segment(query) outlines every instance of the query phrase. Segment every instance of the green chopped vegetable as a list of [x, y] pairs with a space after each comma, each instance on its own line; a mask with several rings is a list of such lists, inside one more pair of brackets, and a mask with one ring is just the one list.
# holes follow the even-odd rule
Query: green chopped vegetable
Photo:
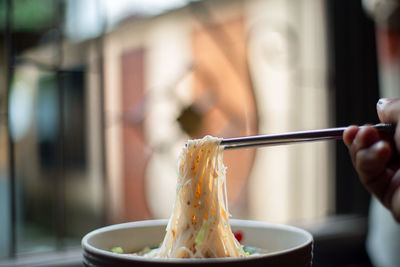
[[204, 238], [206, 234], [206, 232], [209, 226], [207, 222], [208, 221], [204, 221], [202, 226], [199, 231], [197, 237], [196, 235], [195, 243], [199, 245], [204, 241]]
[[122, 247], [116, 246], [114, 248], [113, 246], [110, 250], [111, 252], [121, 254], [125, 252], [123, 250]]
[[209, 229], [211, 224], [214, 219], [214, 214], [210, 219], [206, 220], [204, 220], [202, 225], [196, 237], [195, 242], [197, 245], [201, 245], [204, 240], [205, 237]]
[[244, 245], [242, 246], [243, 250], [247, 256], [254, 254], [259, 252], [257, 248], [249, 246]]

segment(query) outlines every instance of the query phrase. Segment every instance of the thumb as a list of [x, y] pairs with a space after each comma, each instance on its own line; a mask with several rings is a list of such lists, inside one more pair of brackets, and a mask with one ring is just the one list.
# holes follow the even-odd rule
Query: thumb
[[377, 106], [377, 111], [379, 118], [382, 123], [388, 123], [396, 125], [395, 135], [394, 136], [394, 140], [396, 145], [397, 151], [400, 151], [400, 98], [388, 99], [390, 98], [383, 98], [378, 101]]
[[400, 118], [400, 98], [388, 99], [390, 98], [383, 98], [378, 101], [377, 106], [377, 111], [379, 118], [381, 122], [386, 123], [397, 124]]

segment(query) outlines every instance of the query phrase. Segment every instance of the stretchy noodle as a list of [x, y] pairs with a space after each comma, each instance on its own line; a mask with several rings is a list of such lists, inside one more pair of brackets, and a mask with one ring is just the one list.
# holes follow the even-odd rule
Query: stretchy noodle
[[145, 256], [150, 257], [175, 258], [206, 258], [229, 257], [237, 257], [246, 255], [241, 246], [234, 236], [230, 228], [228, 206], [226, 191], [226, 170], [222, 159], [223, 149], [220, 145], [221, 139], [209, 136], [195, 140], [189, 140], [181, 153], [178, 164], [179, 169], [175, 204], [166, 229], [166, 235], [159, 249], [154, 250]]

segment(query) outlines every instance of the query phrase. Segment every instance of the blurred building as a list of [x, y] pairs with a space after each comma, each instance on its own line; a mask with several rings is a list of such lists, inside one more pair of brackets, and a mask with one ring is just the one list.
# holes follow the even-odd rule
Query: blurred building
[[[330, 102], [326, 79], [326, 46], [323, 3], [318, 1], [202, 1], [150, 18], [129, 18], [105, 36], [105, 77], [107, 128], [107, 165], [113, 218], [128, 220], [155, 217], [168, 217], [173, 202], [176, 174], [176, 163], [179, 152], [186, 139], [200, 137], [206, 134], [227, 137], [327, 127], [330, 123]], [[254, 150], [231, 151], [225, 153], [225, 163], [228, 167], [228, 192], [233, 216], [284, 222], [317, 218], [325, 215], [333, 209], [331, 185], [334, 176], [331, 151], [328, 144], [319, 143]]]
[[[102, 199], [107, 198], [107, 214], [110, 222], [125, 221], [168, 216], [173, 204], [177, 158], [180, 150], [187, 138], [199, 138], [207, 134], [226, 137], [307, 129], [330, 126], [330, 104], [326, 81], [326, 47], [324, 34], [323, 3], [316, 1], [220, 1], [196, 2], [155, 16], [129, 17], [102, 36], [104, 54], [98, 51], [97, 39], [80, 42], [64, 42], [61, 52], [65, 55], [62, 61], [65, 105], [65, 138], [74, 139], [65, 144], [66, 159], [86, 165], [81, 171], [73, 164], [67, 170], [69, 199], [91, 213], [102, 209]], [[228, 189], [232, 212], [234, 216], [282, 222], [315, 218], [325, 215], [332, 207], [331, 196], [328, 187], [334, 173], [330, 161], [329, 144], [321, 143], [281, 147], [226, 152], [224, 157], [228, 170]], [[54, 158], [46, 146], [48, 139], [57, 137], [56, 94], [51, 88], [56, 88], [56, 78], [39, 71], [34, 71], [29, 65], [17, 68], [13, 94], [26, 94], [35, 102], [26, 107], [26, 114], [38, 116], [37, 124], [32, 126], [30, 134], [18, 140], [21, 160], [27, 155], [39, 155], [25, 163], [33, 170], [41, 165], [34, 160], [50, 161]], [[104, 87], [107, 184], [101, 178], [101, 111], [99, 85], [103, 81]], [[25, 58], [51, 65], [51, 58], [47, 63], [45, 57], [54, 53], [49, 43], [24, 53]], [[30, 177], [25, 186], [31, 192], [43, 184]], [[99, 60], [103, 60], [103, 69], [99, 69]], [[102, 194], [105, 184], [107, 195]]]
[[[87, 39], [60, 38], [50, 32], [46, 40], [22, 54], [14, 71], [10, 103], [15, 151], [18, 203], [21, 232], [32, 227], [43, 231], [60, 227], [65, 234], [73, 239], [101, 225], [134, 220], [168, 217], [172, 208], [175, 192], [177, 158], [185, 141], [190, 138], [200, 138], [207, 134], [222, 137], [229, 137], [321, 128], [332, 126], [332, 99], [327, 84], [327, 39], [324, 1], [235, 0], [192, 1], [176, 8], [153, 15], [134, 15], [127, 18], [106, 31], [107, 27], [98, 28]], [[332, 145], [327, 142], [288, 146], [228, 151], [223, 154], [227, 171], [229, 207], [233, 217], [282, 222], [306, 221], [324, 217], [334, 211], [334, 165]], [[78, 33], [83, 25], [68, 24], [70, 34]], [[21, 234], [27, 243], [39, 241], [32, 236]], [[50, 240], [42, 242], [43, 247], [54, 241], [54, 236], [49, 235]], [[78, 14], [70, 10], [82, 10], [71, 5], [67, 14]]]

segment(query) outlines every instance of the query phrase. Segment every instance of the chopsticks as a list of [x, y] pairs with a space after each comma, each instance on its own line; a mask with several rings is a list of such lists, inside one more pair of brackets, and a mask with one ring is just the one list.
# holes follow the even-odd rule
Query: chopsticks
[[[340, 127], [336, 128], [331, 128], [315, 130], [284, 133], [268, 135], [263, 135], [240, 137], [223, 139], [221, 142], [221, 146], [223, 146], [225, 150], [256, 147], [263, 146], [282, 145], [286, 144], [306, 142], [326, 140], [337, 140], [342, 139], [343, 132], [348, 127]], [[395, 126], [391, 124], [377, 124], [372, 126], [380, 132], [389, 133], [394, 133], [395, 129]]]

